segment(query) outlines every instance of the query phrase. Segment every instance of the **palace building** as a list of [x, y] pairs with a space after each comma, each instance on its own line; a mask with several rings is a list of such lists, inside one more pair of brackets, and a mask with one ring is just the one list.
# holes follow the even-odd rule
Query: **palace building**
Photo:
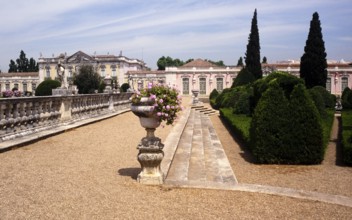
[[[199, 90], [200, 96], [208, 96], [214, 88], [221, 92], [225, 88], [231, 87], [233, 81], [237, 76], [242, 67], [234, 66], [220, 67], [202, 59], [198, 59], [179, 67], [166, 67], [165, 71], [128, 71], [127, 74], [130, 80], [130, 84], [135, 90], [143, 87], [150, 82], [156, 83], [154, 82], [163, 83], [175, 87], [180, 90], [181, 94], [186, 95], [192, 95], [192, 89]], [[344, 62], [328, 62], [328, 76], [326, 85], [326, 89], [331, 93], [337, 95], [341, 95], [343, 90], [347, 87], [352, 88], [352, 65]], [[273, 64], [262, 64], [263, 76], [266, 76], [274, 71], [284, 71], [299, 77], [300, 63], [292, 61], [286, 61]]]
[[72, 85], [73, 81], [73, 75], [78, 73], [81, 66], [89, 64], [93, 66], [99, 75], [103, 78], [108, 76], [112, 78], [115, 83], [121, 84], [127, 82], [126, 73], [132, 70], [137, 71], [146, 69], [146, 65], [143, 61], [136, 59], [131, 59], [123, 56], [121, 51], [119, 56], [111, 55], [89, 55], [81, 51], [79, 51], [71, 55], [61, 54], [58, 56], [49, 58], [45, 58], [41, 56], [38, 61], [39, 69], [39, 81], [41, 82], [48, 78], [55, 79], [59, 78], [58, 64], [64, 67], [65, 75], [70, 85]]

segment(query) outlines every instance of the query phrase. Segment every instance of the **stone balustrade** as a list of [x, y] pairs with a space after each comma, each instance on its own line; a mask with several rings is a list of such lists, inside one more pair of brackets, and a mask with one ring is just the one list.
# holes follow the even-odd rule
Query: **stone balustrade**
[[73, 123], [86, 119], [123, 110], [130, 108], [130, 101], [129, 99], [132, 93], [126, 93], [110, 94], [104, 93], [102, 94], [72, 95], [66, 96], [25, 97], [15, 98], [6, 98], [0, 99], [0, 142], [25, 136], [34, 133], [49, 129], [62, 125]]

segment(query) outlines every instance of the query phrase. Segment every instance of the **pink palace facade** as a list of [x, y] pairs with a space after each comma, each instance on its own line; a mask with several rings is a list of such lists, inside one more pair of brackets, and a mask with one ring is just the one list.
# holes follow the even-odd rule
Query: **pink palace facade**
[[[140, 71], [128, 71], [126, 75], [131, 86], [136, 90], [145, 87], [147, 83], [162, 83], [176, 88], [180, 90], [181, 94], [186, 95], [191, 95], [193, 89], [199, 90], [201, 96], [208, 96], [213, 89], [221, 91], [225, 88], [231, 87], [233, 81], [237, 76], [242, 67], [235, 66], [219, 67], [209, 62], [199, 59], [198, 59], [179, 67], [168, 67], [163, 71], [148, 71], [144, 70]], [[341, 95], [343, 90], [347, 87], [352, 88], [352, 64], [341, 62], [328, 62], [328, 77], [326, 85], [326, 89], [331, 93], [337, 95]], [[299, 62], [288, 61], [272, 64], [263, 64], [262, 67], [264, 77], [274, 71], [284, 71], [299, 77], [299, 72], [300, 66]]]

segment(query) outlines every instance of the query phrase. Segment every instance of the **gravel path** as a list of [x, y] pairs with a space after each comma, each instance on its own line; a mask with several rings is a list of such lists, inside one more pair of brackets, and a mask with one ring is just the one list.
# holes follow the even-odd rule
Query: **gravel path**
[[[0, 154], [0, 219], [154, 219], [289, 219], [349, 219], [352, 214], [352, 208], [324, 203], [263, 194], [233, 191], [171, 188], [160, 186], [147, 186], [136, 183], [136, 177], [140, 170], [140, 166], [136, 158], [138, 152], [136, 146], [145, 133], [139, 124], [138, 118], [129, 112], [112, 118], [60, 134], [17, 149]], [[237, 177], [241, 183], [251, 183], [298, 188], [351, 196], [351, 168], [340, 167], [326, 164], [315, 166], [292, 167], [288, 166], [261, 166], [252, 164], [243, 158], [241, 150], [226, 132], [216, 116], [211, 117]], [[172, 127], [158, 128], [156, 134], [164, 141]]]

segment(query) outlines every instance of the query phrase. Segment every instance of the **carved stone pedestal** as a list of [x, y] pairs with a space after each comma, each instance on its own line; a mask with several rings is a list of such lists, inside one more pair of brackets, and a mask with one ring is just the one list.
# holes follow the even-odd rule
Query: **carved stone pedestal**
[[160, 165], [162, 160], [164, 156], [164, 152], [162, 150], [164, 146], [161, 142], [161, 139], [154, 136], [155, 128], [146, 128], [147, 132], [147, 137], [142, 138], [141, 142], [138, 146], [139, 153], [137, 157], [142, 169], [141, 173], [137, 176], [137, 181], [144, 184], [155, 185], [162, 184], [164, 180], [164, 176], [161, 170]]

